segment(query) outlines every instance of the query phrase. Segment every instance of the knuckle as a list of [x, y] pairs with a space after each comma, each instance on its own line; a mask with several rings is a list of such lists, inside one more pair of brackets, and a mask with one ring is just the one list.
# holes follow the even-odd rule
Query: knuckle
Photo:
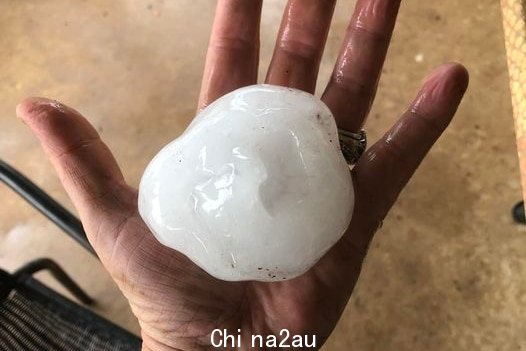
[[288, 55], [299, 59], [308, 61], [317, 59], [320, 54], [320, 49], [318, 44], [297, 40], [288, 39], [280, 40], [280, 44], [279, 48]]
[[362, 23], [358, 22], [352, 22], [348, 28], [348, 32], [353, 36], [360, 36], [365, 38], [370, 41], [382, 43], [385, 43], [389, 41], [390, 37], [385, 31], [375, 29], [371, 27], [367, 26]]
[[209, 47], [214, 48], [221, 49], [231, 51], [251, 51], [257, 47], [256, 41], [244, 38], [242, 37], [220, 36], [215, 38], [211, 42]]
[[86, 138], [77, 140], [71, 144], [64, 147], [59, 150], [56, 150], [54, 157], [59, 160], [69, 156], [73, 155], [81, 150], [90, 148], [94, 144], [101, 139], [97, 136]]
[[383, 149], [386, 154], [386, 159], [396, 164], [400, 164], [403, 166], [406, 164], [407, 160], [406, 154], [411, 151], [397, 138], [393, 137], [390, 133], [386, 135], [384, 135], [380, 141], [379, 147]]
[[372, 93], [375, 87], [365, 82], [359, 80], [351, 76], [343, 74], [334, 74], [331, 78], [330, 84], [345, 92], [349, 96], [364, 98], [368, 98]]
[[410, 111], [411, 117], [415, 123], [418, 123], [423, 130], [424, 133], [432, 135], [433, 137], [437, 137], [442, 134], [446, 126], [442, 123], [432, 115], [426, 112], [418, 106], [413, 106]]

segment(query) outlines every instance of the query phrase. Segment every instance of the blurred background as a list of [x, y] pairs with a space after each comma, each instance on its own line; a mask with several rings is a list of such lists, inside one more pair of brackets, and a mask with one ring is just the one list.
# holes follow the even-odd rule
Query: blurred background
[[[339, 324], [324, 350], [526, 350], [526, 229], [513, 223], [509, 209], [521, 197], [500, 7], [497, 0], [443, 0], [439, 2], [404, 0], [375, 103], [366, 126], [371, 140], [377, 139], [406, 107], [426, 73], [442, 62], [456, 60], [466, 65], [471, 74], [471, 85], [456, 118], [404, 191], [373, 242], [357, 288]], [[0, 157], [19, 169], [72, 211], [74, 210], [56, 175], [33, 136], [13, 112], [18, 101], [28, 95], [52, 97], [78, 109], [94, 124], [114, 153], [128, 181], [136, 186], [147, 163], [160, 148], [182, 132], [194, 115], [215, 0], [0, 0]], [[138, 334], [139, 328], [126, 302], [100, 263], [4, 186], [0, 186], [0, 267], [10, 271], [35, 257], [52, 257], [98, 301], [94, 311]], [[339, 0], [320, 72], [318, 92], [322, 91], [332, 69], [354, 4], [352, 0]], [[285, 0], [265, 0], [262, 24], [261, 78], [269, 63]], [[56, 286], [45, 273], [37, 277]]]

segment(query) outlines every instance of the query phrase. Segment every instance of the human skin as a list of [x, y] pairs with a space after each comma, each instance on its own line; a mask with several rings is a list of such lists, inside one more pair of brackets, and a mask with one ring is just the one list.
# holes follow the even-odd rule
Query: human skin
[[[274, 283], [221, 281], [210, 276], [181, 254], [160, 244], [147, 228], [137, 211], [137, 190], [127, 185], [113, 156], [89, 122], [76, 111], [55, 101], [42, 98], [27, 98], [17, 106], [17, 114], [31, 129], [40, 141], [78, 212], [88, 237], [103, 264], [128, 300], [140, 324], [144, 350], [212, 350], [210, 335], [215, 328], [226, 329], [235, 334], [241, 329], [243, 345], [240, 349], [248, 349], [249, 335], [277, 335], [284, 327], [293, 334], [316, 335], [320, 348], [335, 327], [357, 281], [369, 243], [401, 191], [429, 150], [450, 122], [468, 85], [468, 74], [460, 64], [450, 63], [439, 67], [428, 76], [413, 102], [385, 135], [367, 150], [352, 171], [356, 200], [354, 213], [348, 230], [337, 244], [307, 273], [292, 280]], [[335, 68], [322, 99], [332, 111], [340, 128], [358, 132], [364, 123], [372, 102], [401, 0], [358, 0]], [[208, 51], [198, 109], [202, 108], [221, 96], [240, 87], [256, 83], [258, 67], [261, 0], [219, 0]], [[318, 69], [336, 0], [290, 0], [285, 11], [273, 57], [265, 83], [288, 86], [314, 93]]]

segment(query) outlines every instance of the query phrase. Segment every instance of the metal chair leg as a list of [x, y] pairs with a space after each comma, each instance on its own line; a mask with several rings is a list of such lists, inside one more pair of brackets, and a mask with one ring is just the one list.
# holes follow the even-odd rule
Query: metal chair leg
[[25, 279], [33, 274], [42, 270], [48, 270], [53, 276], [59, 282], [74, 296], [83, 303], [87, 305], [93, 305], [96, 301], [86, 294], [79, 285], [75, 283], [57, 263], [48, 258], [42, 258], [33, 261], [23, 266], [14, 272], [13, 276], [19, 284]]

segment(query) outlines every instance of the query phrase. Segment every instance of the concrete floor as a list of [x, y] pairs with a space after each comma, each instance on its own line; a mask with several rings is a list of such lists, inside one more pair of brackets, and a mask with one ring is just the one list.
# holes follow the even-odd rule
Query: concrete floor
[[[375, 106], [366, 127], [373, 141], [391, 124], [413, 96], [422, 77], [434, 66], [453, 59], [464, 63], [471, 72], [471, 87], [454, 123], [428, 157], [399, 200], [374, 241], [359, 284], [338, 327], [324, 349], [330, 350], [526, 350], [526, 229], [513, 224], [508, 210], [521, 196], [499, 5], [495, 0], [445, 0], [438, 2], [406, 0], [403, 4]], [[215, 2], [208, 0], [90, 0], [0, 0], [0, 157], [14, 165], [69, 208], [73, 209], [55, 174], [29, 130], [14, 115], [14, 106], [24, 95], [51, 96], [77, 108], [89, 118], [113, 150], [130, 183], [137, 184], [148, 160], [166, 143], [182, 132], [194, 113], [205, 52]], [[0, 267], [11, 270], [36, 257], [53, 257], [99, 301], [96, 312], [137, 333], [139, 329], [125, 301], [100, 264], [8, 190], [0, 186]], [[320, 89], [327, 80], [353, 6], [352, 0], [340, 0], [321, 70]], [[284, 1], [266, 0], [262, 27], [261, 73], [268, 64]], [[41, 279], [52, 282], [44, 273]]]

